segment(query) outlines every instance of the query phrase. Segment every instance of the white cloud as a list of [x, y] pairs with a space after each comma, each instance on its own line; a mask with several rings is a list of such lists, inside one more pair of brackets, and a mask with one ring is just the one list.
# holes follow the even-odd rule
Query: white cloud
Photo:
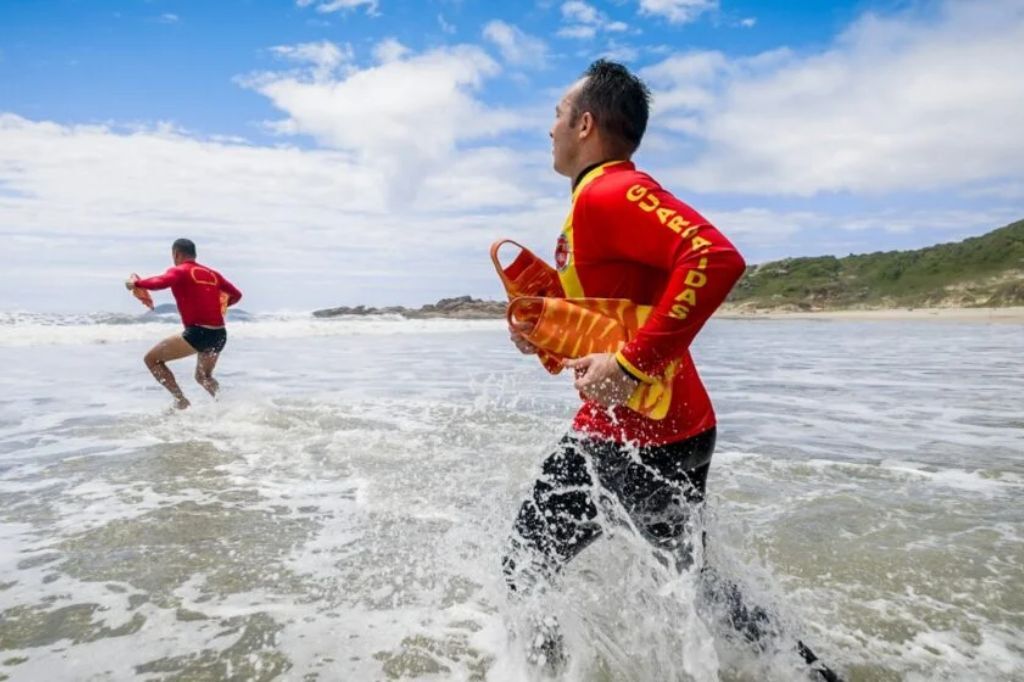
[[[0, 270], [0, 308], [39, 307], [117, 308], [116, 282], [127, 272], [163, 270], [168, 243], [178, 236], [193, 236], [214, 262], [244, 283], [250, 307], [258, 309], [363, 303], [422, 303], [447, 294], [498, 295], [498, 287], [485, 253], [491, 240], [510, 235], [546, 247], [565, 215], [565, 189], [541, 143], [534, 150], [494, 144], [523, 127], [542, 139], [548, 122], [532, 110], [512, 111], [487, 106], [477, 91], [501, 69], [478, 47], [458, 46], [411, 54], [394, 41], [383, 41], [373, 53], [384, 62], [359, 68], [349, 47], [320, 42], [276, 47], [272, 54], [299, 67], [251, 76], [241, 82], [266, 97], [286, 115], [273, 126], [284, 134], [309, 135], [326, 148], [309, 151], [287, 146], [260, 147], [236, 138], [202, 138], [174, 126], [67, 126], [0, 113], [0, 232], [11, 245], [6, 255], [23, 266]], [[288, 293], [296, 281], [304, 282], [298, 298]], [[79, 282], [73, 297], [67, 295], [67, 281]]]
[[958, 240], [965, 235], [975, 235], [992, 230], [1021, 218], [1019, 210], [1006, 207], [991, 207], [984, 210], [944, 209], [889, 210], [829, 220], [835, 227], [848, 232], [881, 232], [895, 234], [905, 234], [913, 232], [924, 231], [934, 234], [957, 234], [949, 239]]
[[411, 56], [399, 56], [392, 48], [382, 50], [394, 58], [366, 69], [354, 69], [339, 77], [326, 80], [309, 79], [291, 72], [262, 74], [245, 83], [271, 100], [287, 117], [272, 124], [274, 129], [283, 135], [310, 135], [323, 145], [357, 154], [362, 162], [387, 171], [394, 195], [414, 196], [422, 175], [448, 162], [460, 143], [475, 142], [504, 134], [529, 123], [515, 112], [487, 106], [475, 95], [485, 81], [501, 72], [499, 66], [479, 47], [454, 45]]
[[761, 208], [750, 207], [737, 210], [708, 210], [705, 216], [715, 225], [723, 229], [731, 239], [761, 245], [767, 245], [806, 229], [817, 226], [821, 226], [826, 217], [811, 211], [777, 211]]
[[568, 20], [576, 23], [589, 24], [595, 24], [599, 22], [600, 18], [598, 10], [592, 6], [579, 0], [571, 0], [561, 5], [561, 12], [563, 17]]
[[168, 24], [172, 24], [179, 23], [180, 19], [178, 15], [171, 13], [163, 13], [155, 20], [159, 23]]
[[513, 65], [521, 66], [544, 67], [548, 58], [546, 43], [538, 38], [527, 34], [517, 27], [499, 20], [495, 20], [488, 23], [483, 30], [483, 37], [497, 46], [506, 62]]
[[[969, 189], [964, 191], [964, 195], [970, 197], [991, 198], [1011, 200], [1024, 201], [1024, 180], [1017, 179]], [[1024, 215], [1024, 208], [1020, 211]]]
[[757, 23], [757, 19], [754, 17], [748, 17], [740, 20], [739, 25], [744, 28], [751, 28], [755, 27]]
[[197, 138], [169, 127], [127, 130], [104, 126], [67, 126], [0, 114], [0, 220], [9, 262], [21, 265], [0, 270], [0, 309], [69, 307], [134, 310], [132, 302], [118, 294], [117, 281], [130, 271], [157, 272], [167, 267], [167, 245], [179, 235], [194, 238], [205, 255], [243, 285], [251, 308], [309, 307], [345, 303], [422, 303], [443, 295], [498, 293], [485, 250], [499, 236], [517, 236], [545, 248], [567, 209], [563, 185], [550, 169], [550, 155], [499, 147], [468, 150], [421, 178], [427, 191], [419, 204], [389, 196], [390, 175], [350, 153], [222, 142]]
[[442, 31], [446, 34], [452, 35], [456, 33], [457, 30], [455, 26], [447, 21], [443, 15], [444, 14], [438, 14], [437, 17], [438, 23]]
[[[728, 69], [730, 64], [723, 54], [716, 52], [693, 52], [672, 56], [656, 65], [642, 69], [641, 74], [654, 88], [652, 108], [654, 124], [663, 125], [677, 115], [680, 110], [689, 113], [705, 113], [720, 101], [716, 88], [717, 82]], [[693, 133], [698, 136], [705, 128], [705, 121], [700, 118], [690, 118], [699, 124]]]
[[718, 0], [639, 0], [641, 13], [665, 18], [671, 23], [683, 24], [693, 22], [703, 14], [718, 9], [719, 4]]
[[728, 65], [726, 58], [721, 52], [702, 51], [674, 55], [656, 65], [644, 69], [643, 74], [647, 79], [672, 86], [693, 82], [704, 84], [713, 78]]
[[623, 32], [628, 30], [628, 25], [621, 21], [613, 21], [605, 14], [593, 6], [581, 0], [570, 0], [561, 4], [560, 9], [564, 25], [557, 33], [559, 37], [585, 40], [592, 38], [600, 32]]
[[367, 14], [373, 15], [377, 13], [378, 7], [378, 0], [296, 0], [296, 4], [300, 7], [305, 7], [316, 4], [316, 12], [325, 14], [356, 9], [365, 5]]
[[374, 58], [379, 63], [383, 64], [400, 60], [411, 52], [410, 50], [396, 39], [392, 38], [386, 38], [375, 45], [373, 51]]
[[956, 241], [987, 232], [1019, 219], [1020, 212], [1010, 207], [993, 207], [984, 211], [971, 211], [960, 209], [915, 209], [865, 210], [849, 214], [817, 210], [777, 210], [755, 207], [735, 209], [710, 208], [701, 212], [730, 239], [751, 263], [796, 256], [840, 255], [888, 250], [893, 235], [899, 235], [910, 244], [904, 248], [916, 248], [938, 242]]
[[601, 51], [600, 56], [613, 61], [622, 62], [631, 62], [636, 60], [639, 56], [639, 49], [627, 44], [622, 44], [613, 40]]
[[934, 16], [907, 14], [887, 18], [866, 14], [823, 52], [800, 56], [781, 49], [749, 59], [731, 60], [715, 52], [675, 56], [643, 72], [656, 89], [654, 127], [665, 113], [685, 111], [698, 122], [693, 139], [703, 144], [703, 152], [674, 174], [675, 179], [696, 190], [801, 194], [845, 191], [883, 193], [905, 190], [921, 191], [1024, 176], [1024, 49], [1024, 3], [1006, 0], [986, 3], [946, 2]]
[[561, 28], [556, 34], [560, 37], [578, 39], [588, 39], [592, 38], [596, 35], [597, 30], [594, 26], [582, 25], [572, 25]]
[[351, 45], [339, 45], [326, 40], [319, 42], [313, 42], [294, 45], [286, 45], [271, 47], [270, 51], [280, 58], [302, 64], [312, 64], [312, 74], [315, 79], [322, 80], [331, 76], [343, 65], [351, 63], [354, 59], [354, 52]]

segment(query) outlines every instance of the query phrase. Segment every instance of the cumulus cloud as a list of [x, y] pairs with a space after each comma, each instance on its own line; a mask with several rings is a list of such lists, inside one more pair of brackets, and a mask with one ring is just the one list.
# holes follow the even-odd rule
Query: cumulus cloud
[[[118, 294], [117, 280], [133, 270], [162, 271], [167, 265], [167, 246], [178, 236], [194, 237], [204, 254], [244, 284], [251, 306], [260, 309], [354, 303], [421, 303], [441, 295], [498, 293], [486, 256], [487, 245], [498, 236], [515, 234], [544, 248], [565, 214], [564, 188], [550, 171], [550, 155], [490, 146], [464, 151], [442, 169], [424, 176], [425, 196], [418, 205], [394, 201], [388, 190], [392, 178], [351, 152], [262, 146], [204, 139], [170, 127], [124, 129], [107, 126], [69, 126], [0, 114], [0, 218], [10, 263], [0, 274], [0, 308], [37, 307], [135, 308]], [[68, 294], [68, 282], [75, 282], [74, 296]]]
[[627, 31], [629, 27], [624, 22], [611, 20], [607, 15], [593, 6], [581, 0], [570, 0], [559, 6], [564, 25], [557, 33], [559, 37], [577, 39], [589, 39], [595, 37], [599, 32], [616, 33]]
[[300, 7], [307, 7], [314, 4], [317, 12], [326, 14], [356, 9], [362, 6], [366, 6], [366, 12], [371, 15], [376, 14], [378, 9], [378, 0], [296, 0], [296, 4]]
[[573, 0], [564, 3], [561, 7], [561, 11], [564, 18], [575, 23], [586, 24], [594, 24], [599, 23], [600, 18], [600, 14], [596, 8], [584, 2], [577, 0]]
[[639, 4], [641, 13], [666, 18], [670, 23], [681, 24], [693, 22], [703, 14], [718, 9], [719, 5], [718, 0], [640, 0]]
[[374, 58], [377, 62], [382, 64], [397, 61], [409, 54], [410, 50], [396, 39], [392, 38], [386, 38], [375, 45], [373, 51]]
[[388, 40], [374, 51], [381, 63], [362, 69], [354, 69], [329, 79], [308, 78], [293, 72], [265, 73], [244, 81], [249, 87], [266, 96], [287, 117], [272, 124], [273, 129], [284, 135], [309, 135], [322, 145], [356, 154], [363, 163], [387, 173], [394, 194], [408, 196], [416, 194], [422, 176], [447, 163], [461, 143], [474, 143], [512, 131], [529, 123], [518, 113], [486, 105], [476, 94], [486, 80], [499, 74], [500, 66], [479, 47], [465, 45], [439, 48], [413, 56], [396, 48], [397, 44]]
[[639, 58], [640, 50], [630, 45], [611, 40], [600, 53], [601, 57], [614, 61], [621, 62], [632, 62]]
[[781, 49], [746, 59], [731, 59], [711, 51], [674, 56], [642, 72], [656, 89], [654, 122], [684, 119], [691, 139], [702, 146], [691, 162], [676, 171], [675, 179], [696, 190], [810, 195], [821, 192], [865, 192], [922, 191], [1024, 176], [1024, 78], [1024, 6], [1019, 1], [999, 0], [987, 3], [948, 1], [933, 15], [863, 16], [824, 51], [803, 56]]
[[918, 248], [940, 242], [956, 241], [986, 232], [1019, 219], [1020, 213], [1011, 207], [992, 207], [985, 210], [943, 209], [914, 209], [898, 208], [882, 210], [865, 207], [846, 213], [818, 209], [796, 210], [775, 210], [757, 206], [738, 209], [720, 209], [712, 206], [702, 212], [711, 222], [722, 229], [751, 263], [793, 257], [872, 252], [897, 248]]
[[[548, 121], [533, 110], [508, 110], [487, 105], [479, 92], [502, 68], [479, 47], [461, 45], [414, 53], [390, 38], [372, 48], [373, 63], [359, 63], [351, 47], [326, 41], [276, 46], [269, 51], [287, 64], [280, 70], [249, 75], [238, 82], [268, 98], [284, 115], [270, 126], [282, 136], [275, 146], [260, 146], [237, 138], [200, 136], [172, 125], [64, 125], [0, 113], [0, 217], [10, 259], [27, 265], [0, 271], [0, 307], [17, 307], [29, 297], [43, 307], [61, 307], [68, 281], [81, 281], [75, 295], [78, 305], [109, 308], [110, 284], [129, 271], [165, 268], [167, 244], [178, 236], [193, 236], [227, 270], [238, 273], [255, 308], [290, 306], [287, 281], [302, 280], [302, 306], [348, 303], [421, 303], [442, 295], [499, 293], [485, 253], [490, 241], [502, 235], [517, 236], [545, 248], [564, 217], [566, 187], [550, 169], [550, 154], [543, 141]], [[305, 149], [287, 145], [296, 134], [315, 141], [317, 148]], [[516, 149], [522, 128], [540, 143]]]
[[[348, 45], [324, 41], [271, 47], [281, 68], [240, 80], [281, 112], [270, 127], [281, 135], [273, 146], [197, 135], [168, 124], [136, 127], [65, 125], [0, 113], [0, 218], [9, 263], [0, 273], [0, 307], [60, 307], [68, 302], [68, 282], [74, 282], [76, 306], [109, 308], [124, 295], [116, 279], [133, 270], [152, 272], [166, 267], [167, 246], [176, 236], [193, 236], [204, 253], [241, 283], [253, 308], [363, 303], [418, 303], [450, 294], [498, 295], [485, 248], [496, 236], [514, 236], [546, 256], [566, 210], [566, 184], [552, 173], [545, 139], [549, 102], [540, 122], [532, 112], [488, 105], [484, 89], [502, 74], [502, 66], [479, 46], [459, 45], [416, 52], [389, 38], [358, 54]], [[917, 246], [987, 230], [1018, 218], [1024, 163], [1024, 85], [1020, 80], [1024, 23], [1019, 1], [949, 4], [931, 15], [865, 16], [825, 49], [806, 55], [782, 49], [741, 59], [714, 52], [677, 53], [642, 72], [657, 91], [651, 133], [644, 147], [658, 178], [672, 189], [709, 192], [694, 203], [733, 238], [752, 262], [783, 256], [870, 250], [894, 244], [875, 235], [914, 236]], [[612, 22], [584, 2], [562, 9], [569, 25], [609, 32]], [[854, 195], [858, 207], [831, 211], [836, 200], [773, 199], [765, 209], [751, 194], [807, 196], [835, 192]], [[923, 197], [942, 197], [950, 187], [987, 209], [970, 211], [955, 202], [917, 211]], [[902, 189], [916, 193], [900, 206], [880, 211]], [[873, 191], [882, 194], [873, 210], [858, 205]], [[658, 158], [656, 141], [670, 151]]]
[[558, 36], [565, 38], [582, 39], [584, 40], [592, 38], [596, 35], [597, 31], [596, 27], [589, 25], [581, 25], [575, 25], [565, 26], [558, 31]]
[[518, 66], [544, 67], [548, 59], [547, 46], [543, 40], [527, 34], [514, 25], [498, 20], [493, 20], [486, 25], [483, 31], [483, 37], [498, 47], [504, 60], [510, 64]]
[[280, 58], [302, 64], [311, 65], [313, 77], [318, 80], [326, 79], [335, 73], [340, 67], [353, 61], [354, 57], [354, 52], [350, 44], [341, 45], [325, 41], [305, 43], [294, 45], [283, 45], [270, 48], [272, 53]]
[[733, 65], [722, 52], [702, 51], [673, 55], [655, 65], [643, 69], [640, 74], [655, 88], [653, 106], [658, 122], [664, 120], [667, 114], [680, 111], [697, 112], [706, 112], [719, 102], [722, 78], [727, 76]]

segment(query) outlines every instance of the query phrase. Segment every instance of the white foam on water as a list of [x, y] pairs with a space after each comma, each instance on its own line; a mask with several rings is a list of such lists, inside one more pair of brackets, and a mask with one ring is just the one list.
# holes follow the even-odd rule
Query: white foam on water
[[[228, 321], [229, 339], [286, 339], [291, 338], [405, 334], [430, 334], [503, 329], [507, 326], [504, 320], [407, 319], [397, 315], [349, 316], [334, 318], [316, 318], [309, 314], [259, 316], [251, 321]], [[8, 320], [0, 319], [0, 346], [17, 347], [32, 347], [43, 345], [107, 344], [151, 339], [155, 342], [163, 337], [180, 332], [181, 326], [176, 316], [161, 316], [157, 319], [114, 323], [84, 319], [80, 316], [63, 316], [42, 320], [35, 316], [12, 316]]]
[[[28, 659], [0, 667], [12, 680], [48, 679], [55, 671], [81, 679], [191, 677], [305, 679], [544, 679], [524, 658], [521, 608], [508, 602], [500, 568], [504, 539], [544, 457], [568, 423], [576, 400], [570, 384], [507, 349], [503, 324], [277, 319], [232, 324], [232, 340], [220, 366], [224, 397], [212, 403], [183, 379], [195, 407], [184, 414], [167, 413], [168, 397], [147, 377], [138, 357], [173, 324], [80, 324], [63, 345], [32, 345], [32, 367], [24, 363], [24, 346], [0, 340], [0, 362], [10, 369], [0, 429], [0, 621], [1, 660]], [[986, 397], [997, 377], [967, 375], [959, 385], [937, 371], [948, 341], [899, 332], [912, 357], [901, 357], [898, 344], [853, 338], [844, 346], [823, 343], [829, 332], [758, 324], [714, 326], [700, 362], [720, 415], [719, 449], [710, 472], [709, 556], [756, 602], [850, 679], [1011, 679], [1022, 675], [1020, 596], [1024, 591], [1020, 447], [1012, 410]], [[570, 649], [569, 681], [680, 679], [794, 680], [801, 674], [788, 643], [759, 654], [701, 608], [696, 576], [669, 573], [640, 538], [617, 526], [567, 568], [560, 588], [534, 607], [559, 617]], [[1002, 330], [966, 359], [980, 368], [1007, 358], [1015, 346]], [[849, 356], [856, 358], [856, 381], [841, 382]], [[953, 331], [953, 341], [972, 349], [972, 336]], [[191, 365], [171, 365], [186, 380]], [[38, 323], [37, 334], [59, 328]]]
[[[870, 463], [809, 458], [795, 465], [803, 469], [814, 469], [831, 482], [847, 473], [859, 476], [885, 477], [891, 481], [911, 481], [988, 496], [1017, 495], [1024, 491], [1024, 477], [1014, 472], [994, 471], [989, 469], [969, 470], [952, 467], [937, 468], [933, 465], [903, 460], [889, 459]], [[723, 464], [749, 465], [768, 471], [794, 467], [792, 462], [750, 452], [734, 451], [721, 451], [715, 454], [716, 462]]]

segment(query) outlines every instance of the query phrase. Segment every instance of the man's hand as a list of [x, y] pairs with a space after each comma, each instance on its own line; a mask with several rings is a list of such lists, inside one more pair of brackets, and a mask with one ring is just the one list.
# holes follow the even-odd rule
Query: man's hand
[[125, 282], [126, 289], [131, 290], [135, 288], [135, 284], [139, 279], [138, 275], [132, 274]]
[[510, 338], [519, 351], [524, 354], [531, 355], [535, 355], [538, 351], [536, 347], [524, 338], [523, 334], [530, 329], [529, 323], [509, 323]]
[[626, 403], [640, 382], [623, 371], [612, 353], [594, 353], [578, 359], [565, 361], [565, 366], [574, 369], [576, 373], [575, 388], [585, 397], [607, 407]]

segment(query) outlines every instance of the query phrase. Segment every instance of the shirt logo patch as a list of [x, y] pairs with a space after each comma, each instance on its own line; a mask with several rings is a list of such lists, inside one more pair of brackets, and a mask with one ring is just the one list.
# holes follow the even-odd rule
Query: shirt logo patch
[[200, 267], [193, 267], [190, 271], [191, 277], [195, 283], [207, 285], [216, 286], [218, 283], [216, 275], [210, 271]]
[[556, 268], [559, 272], [564, 271], [569, 265], [571, 258], [571, 253], [569, 247], [568, 240], [565, 234], [561, 234], [557, 242], [554, 257]]

